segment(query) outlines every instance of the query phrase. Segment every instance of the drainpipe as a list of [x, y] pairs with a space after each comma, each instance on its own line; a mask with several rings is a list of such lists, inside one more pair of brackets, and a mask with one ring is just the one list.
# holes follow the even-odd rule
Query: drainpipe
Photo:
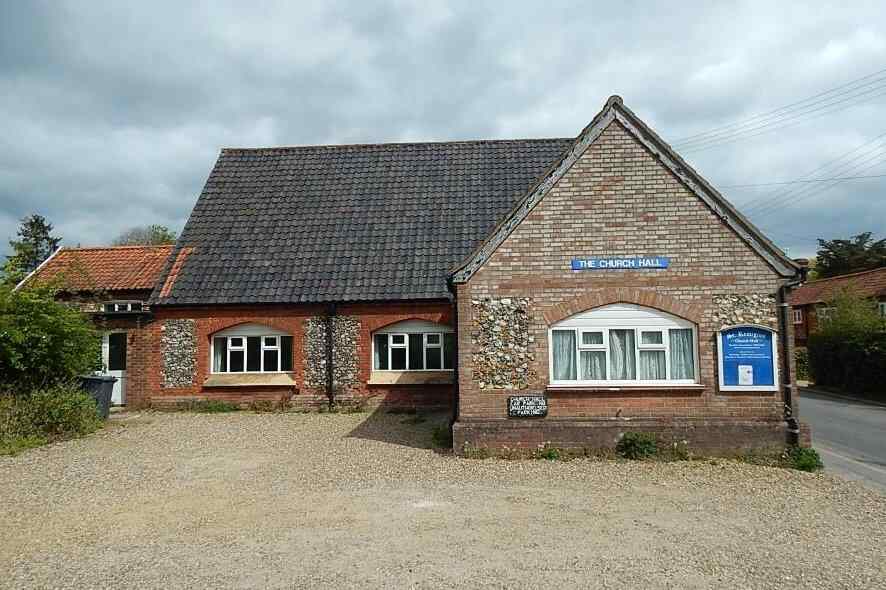
[[457, 291], [450, 275], [447, 281], [447, 286], [452, 295], [453, 320], [455, 325], [455, 344], [456, 348], [454, 356], [453, 368], [455, 380], [453, 390], [454, 397], [452, 407], [452, 415], [450, 416], [449, 425], [451, 430], [453, 424], [458, 420], [459, 412], [459, 385], [460, 379], [458, 345], [459, 335]]
[[335, 405], [333, 381], [333, 319], [336, 314], [336, 308], [335, 303], [329, 303], [326, 308], [326, 313], [324, 317], [325, 336], [326, 378], [326, 393], [330, 409], [332, 409]]
[[779, 308], [779, 331], [782, 357], [781, 386], [783, 391], [784, 415], [788, 430], [788, 445], [797, 446], [799, 442], [799, 423], [794, 413], [793, 402], [793, 379], [791, 368], [789, 351], [790, 347], [790, 341], [788, 332], [790, 317], [790, 308], [787, 298], [788, 291], [806, 281], [806, 269], [801, 269], [799, 279], [787, 282], [780, 286], [777, 293], [777, 301]]

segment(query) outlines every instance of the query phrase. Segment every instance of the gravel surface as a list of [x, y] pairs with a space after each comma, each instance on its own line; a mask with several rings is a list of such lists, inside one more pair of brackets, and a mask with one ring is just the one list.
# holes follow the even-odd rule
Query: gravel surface
[[566, 462], [463, 460], [429, 450], [432, 421], [410, 425], [402, 415], [234, 414], [129, 414], [118, 417], [105, 431], [86, 438], [33, 450], [17, 457], [0, 457], [0, 587], [277, 588], [332, 587], [339, 588], [711, 588], [886, 588], [886, 495], [836, 478], [724, 461], [697, 461], [666, 464], [580, 460]]

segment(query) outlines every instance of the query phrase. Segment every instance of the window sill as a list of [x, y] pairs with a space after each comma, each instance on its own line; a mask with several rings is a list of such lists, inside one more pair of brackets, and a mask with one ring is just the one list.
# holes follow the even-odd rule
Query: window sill
[[442, 371], [372, 371], [367, 385], [417, 385], [440, 384], [451, 384], [455, 382], [455, 378], [454, 371], [448, 370]]
[[296, 382], [290, 373], [230, 373], [228, 374], [211, 374], [203, 383], [203, 387], [230, 387], [253, 386], [295, 386]]
[[586, 392], [590, 393], [597, 392], [657, 392], [655, 391], [666, 392], [683, 391], [695, 393], [705, 390], [706, 386], [702, 384], [681, 384], [667, 385], [661, 384], [615, 385], [611, 386], [603, 385], [570, 385], [559, 384], [555, 385], [548, 385], [545, 391], [552, 392]]

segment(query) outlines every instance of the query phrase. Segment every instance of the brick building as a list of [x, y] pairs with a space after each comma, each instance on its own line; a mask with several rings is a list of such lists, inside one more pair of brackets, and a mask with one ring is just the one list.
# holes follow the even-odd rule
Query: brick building
[[848, 291], [876, 301], [881, 315], [886, 316], [886, 267], [811, 281], [792, 291], [789, 298], [792, 312], [791, 316], [794, 330], [795, 346], [805, 347], [810, 334], [816, 330], [822, 314], [826, 314], [834, 297], [842, 291]]
[[648, 431], [707, 450], [783, 446], [799, 429], [791, 414], [794, 388], [785, 292], [799, 279], [801, 270], [614, 96], [577, 138], [223, 150], [149, 300], [153, 320], [136, 336], [140, 367], [130, 376], [129, 403], [154, 405], [201, 398], [285, 400], [303, 406], [361, 400], [371, 404], [453, 408], [455, 447], [610, 447], [628, 430]]

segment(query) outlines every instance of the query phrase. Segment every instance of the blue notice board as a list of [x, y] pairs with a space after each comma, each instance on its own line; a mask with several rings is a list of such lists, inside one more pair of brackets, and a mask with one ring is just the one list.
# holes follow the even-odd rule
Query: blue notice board
[[660, 256], [651, 256], [645, 257], [633, 256], [635, 257], [613, 258], [591, 258], [571, 259], [571, 266], [572, 270], [607, 270], [611, 269], [626, 270], [667, 269], [670, 262], [669, 258]]
[[756, 389], [771, 390], [777, 389], [776, 380], [775, 343], [774, 332], [765, 328], [756, 326], [736, 326], [719, 331], [720, 379], [721, 389], [730, 390]]

